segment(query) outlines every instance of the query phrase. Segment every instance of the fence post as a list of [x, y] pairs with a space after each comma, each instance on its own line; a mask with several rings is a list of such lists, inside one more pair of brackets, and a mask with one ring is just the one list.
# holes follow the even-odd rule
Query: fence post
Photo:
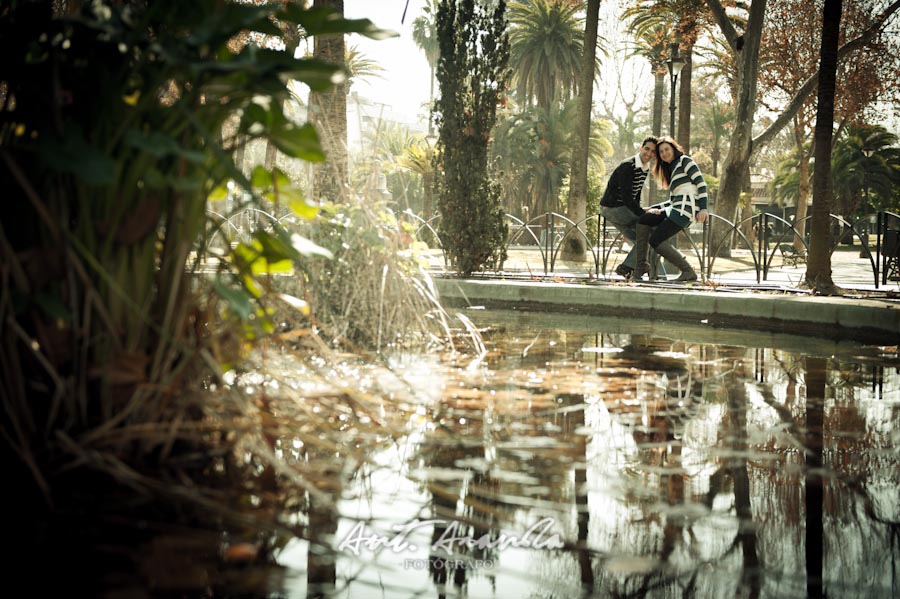
[[544, 246], [544, 253], [545, 257], [544, 264], [544, 275], [548, 275], [548, 264], [551, 269], [553, 267], [550, 263], [551, 257], [549, 252], [550, 240], [549, 242], [550, 234], [550, 230], [552, 226], [550, 221], [551, 217], [549, 212], [544, 212], [544, 219], [543, 236]]
[[[602, 268], [602, 273], [605, 277], [605, 263], [601, 264], [603, 260], [603, 253], [605, 245], [605, 218], [598, 212], [597, 238], [599, 246], [598, 251], [598, 260], [596, 265], [597, 271], [597, 277], [599, 280], [601, 273]], [[601, 242], [601, 227], [602, 229], [602, 234], [603, 238]]]
[[710, 273], [709, 271], [711, 266], [708, 261], [708, 248], [710, 232], [710, 224], [712, 219], [708, 217], [702, 224], [701, 247], [700, 271], [701, 280], [708, 281]]
[[756, 249], [757, 257], [762, 259], [762, 269], [757, 271], [757, 283], [761, 283], [761, 281], [765, 280], [767, 274], [766, 272], [765, 255], [763, 243], [764, 243], [764, 225], [766, 213], [764, 212], [759, 214], [760, 218], [758, 224], [757, 230]]
[[764, 250], [768, 256], [766, 259], [766, 281], [768, 278], [768, 271], [771, 266], [771, 262], [774, 257], [775, 252], [777, 248], [773, 248], [770, 253], [768, 249], [769, 238], [775, 236], [775, 223], [772, 222], [772, 215], [766, 212], [766, 219], [765, 228], [766, 234], [764, 246]]
[[875, 285], [877, 290], [880, 279], [882, 285], [886, 284], [886, 263], [882, 263], [882, 236], [885, 226], [886, 216], [883, 211], [877, 211], [876, 224], [876, 257]]
[[[598, 240], [601, 236], [599, 229], [602, 229], [602, 240], [600, 240], [600, 246], [599, 250], [601, 262], [601, 272], [605, 278], [607, 275], [607, 244], [608, 240], [607, 231], [607, 225], [606, 218], [599, 213], [598, 214]], [[601, 218], [602, 220], [602, 226], [601, 223]]]

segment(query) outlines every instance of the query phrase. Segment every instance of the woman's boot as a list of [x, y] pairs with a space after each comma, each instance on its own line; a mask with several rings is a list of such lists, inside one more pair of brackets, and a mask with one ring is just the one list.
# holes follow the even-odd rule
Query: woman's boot
[[698, 275], [691, 266], [684, 255], [676, 248], [671, 244], [663, 243], [654, 249], [669, 262], [678, 268], [682, 272], [675, 281], [680, 282], [692, 282], [698, 280]]
[[649, 270], [648, 254], [649, 244], [649, 238], [653, 229], [650, 225], [638, 224], [636, 228], [635, 253], [635, 268], [630, 279], [640, 281]]

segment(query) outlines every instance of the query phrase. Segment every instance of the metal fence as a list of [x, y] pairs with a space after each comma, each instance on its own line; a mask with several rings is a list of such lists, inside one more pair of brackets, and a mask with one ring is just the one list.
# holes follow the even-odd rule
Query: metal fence
[[[697, 266], [703, 281], [727, 281], [730, 276], [751, 277], [759, 284], [772, 280], [799, 279], [804, 271], [808, 247], [808, 226], [811, 216], [804, 219], [803, 226], [770, 213], [758, 213], [747, 219], [733, 222], [710, 212], [708, 220], [701, 225], [697, 223], [679, 233], [677, 242]], [[581, 276], [600, 279], [611, 278], [617, 263], [625, 257], [622, 235], [598, 213], [576, 223], [562, 214], [548, 212], [525, 221], [509, 214], [505, 215], [509, 229], [506, 247], [509, 259], [495, 270], [497, 274], [526, 270], [529, 274]], [[871, 223], [862, 219], [851, 222], [838, 215], [830, 215], [831, 226], [833, 278], [838, 285], [849, 277], [851, 283], [871, 285], [877, 288], [900, 281], [900, 214], [881, 210]], [[209, 211], [210, 221], [204, 242], [205, 253], [220, 254], [236, 242], [249, 240], [252, 231], [279, 223], [285, 226], [295, 220], [290, 213], [280, 216], [252, 207], [239, 207], [232, 214]], [[412, 224], [419, 239], [440, 252], [444, 267], [448, 266], [439, 235], [439, 215], [426, 221], [409, 210], [397, 214], [398, 218]], [[577, 239], [585, 250], [583, 261], [565, 260], [565, 248], [570, 239]], [[856, 241], [860, 245], [848, 249]]]
[[[798, 272], [805, 264], [809, 242], [808, 232], [810, 217], [804, 218], [802, 226], [773, 214], [759, 213], [736, 223], [710, 212], [708, 221], [696, 224], [678, 234], [679, 243], [694, 260], [704, 281], [727, 278], [729, 274], [739, 271], [754, 276], [757, 283], [768, 281], [774, 272]], [[526, 222], [512, 215], [506, 214], [508, 224], [507, 253], [529, 251], [538, 256], [544, 277], [564, 273], [579, 273], [588, 277], [607, 278], [620, 258], [624, 258], [621, 235], [600, 215], [592, 215], [578, 222], [554, 212], [546, 212]], [[838, 252], [844, 263], [841, 275], [869, 272], [876, 289], [900, 278], [900, 215], [883, 210], [875, 215], [874, 233], [869, 231], [870, 223], [862, 219], [851, 222], [838, 215], [830, 215], [832, 230], [832, 264]], [[442, 250], [438, 227], [439, 216], [426, 220], [406, 210], [399, 217], [415, 224], [419, 238]], [[574, 237], [582, 242], [587, 260], [581, 264], [562, 259], [567, 240]], [[859, 241], [858, 260], [851, 264], [847, 248]], [[497, 270], [509, 271], [509, 260]], [[842, 283], [836, 274], [835, 283]]]

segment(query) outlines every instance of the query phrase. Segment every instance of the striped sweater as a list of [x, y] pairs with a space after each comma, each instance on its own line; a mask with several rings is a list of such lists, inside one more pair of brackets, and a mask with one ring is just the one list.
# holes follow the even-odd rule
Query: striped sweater
[[677, 210], [679, 204], [677, 200], [673, 202], [674, 197], [689, 195], [694, 195], [693, 217], [701, 210], [707, 209], [708, 201], [708, 191], [706, 183], [697, 165], [689, 155], [682, 155], [676, 162], [672, 170], [669, 184], [670, 194], [669, 202], [675, 209], [669, 211], [669, 218], [684, 228], [690, 224], [691, 219]]

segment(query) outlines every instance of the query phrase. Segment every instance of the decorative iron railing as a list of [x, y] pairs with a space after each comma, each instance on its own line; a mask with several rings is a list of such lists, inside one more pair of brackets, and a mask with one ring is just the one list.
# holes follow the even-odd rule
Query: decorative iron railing
[[[799, 224], [769, 213], [759, 213], [738, 222], [733, 222], [711, 212], [706, 222], [677, 234], [682, 247], [694, 260], [704, 281], [727, 277], [730, 272], [752, 270], [757, 283], [767, 282], [772, 271], [795, 272], [805, 263], [808, 252], [808, 216]], [[509, 228], [507, 250], [535, 252], [539, 258], [543, 276], [580, 272], [588, 277], [605, 278], [613, 271], [619, 254], [616, 250], [623, 242], [622, 235], [598, 213], [576, 222], [559, 213], [547, 212], [525, 221], [510, 214], [505, 215]], [[875, 288], [900, 279], [900, 215], [883, 210], [875, 216], [874, 249], [870, 241], [869, 223], [860, 220], [850, 222], [838, 215], [830, 215], [833, 228], [831, 252], [833, 256], [842, 241], [858, 239], [860, 243], [859, 260], [866, 260], [865, 269], [871, 271]], [[279, 218], [258, 208], [248, 207], [227, 216], [210, 211], [211, 226], [207, 231], [206, 248], [248, 239], [251, 229], [284, 221], [289, 215]], [[439, 215], [426, 220], [406, 209], [397, 218], [411, 224], [418, 239], [442, 252], [445, 269], [448, 265], [438, 230]], [[566, 260], [564, 270], [559, 262], [566, 257], [566, 246], [573, 238], [584, 251], [583, 261], [577, 262]], [[719, 266], [724, 258], [731, 260], [723, 267]], [[737, 266], [733, 256], [740, 253]]]
[[[686, 250], [698, 262], [703, 280], [710, 280], [715, 276], [727, 276], [729, 270], [716, 268], [718, 260], [731, 255], [733, 250], [742, 254], [746, 268], [754, 271], [757, 283], [767, 282], [772, 271], [790, 268], [794, 271], [805, 263], [809, 245], [807, 227], [811, 217], [802, 220], [803, 226], [774, 214], [759, 213], [735, 223], [717, 214], [710, 213], [699, 234], [685, 230], [678, 234], [689, 246]], [[576, 222], [559, 213], [547, 212], [525, 221], [510, 214], [505, 215], [509, 225], [507, 250], [524, 247], [538, 252], [544, 276], [557, 274], [557, 267], [568, 238], [578, 238], [585, 248], [584, 274], [600, 278], [607, 277], [614, 266], [614, 251], [623, 242], [621, 234], [600, 215], [592, 215]], [[858, 239], [860, 243], [860, 258], [866, 260], [876, 288], [898, 278], [900, 215], [882, 210], [877, 214], [875, 226], [875, 247], [870, 242], [869, 225], [861, 220], [851, 222], [838, 215], [829, 215], [836, 232], [832, 236], [831, 254], [836, 251], [842, 239]], [[439, 215], [426, 220], [408, 211], [401, 216], [418, 224], [418, 234], [427, 236], [432, 247], [442, 248], [437, 228]], [[570, 272], [578, 268], [567, 262], [565, 271]]]

